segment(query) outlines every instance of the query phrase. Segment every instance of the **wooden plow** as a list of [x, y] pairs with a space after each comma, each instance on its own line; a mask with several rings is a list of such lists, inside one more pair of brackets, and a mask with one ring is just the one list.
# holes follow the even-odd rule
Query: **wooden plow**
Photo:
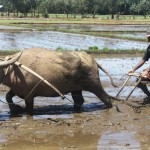
[[132, 76], [137, 78], [138, 80], [134, 86], [131, 91], [128, 95], [125, 100], [127, 101], [137, 86], [141, 81], [142, 78], [140, 74], [131, 73], [127, 74], [129, 76], [127, 78], [121, 87], [119, 91], [116, 96], [117, 99], [124, 88], [126, 85], [127, 87], [127, 84], [129, 80]]

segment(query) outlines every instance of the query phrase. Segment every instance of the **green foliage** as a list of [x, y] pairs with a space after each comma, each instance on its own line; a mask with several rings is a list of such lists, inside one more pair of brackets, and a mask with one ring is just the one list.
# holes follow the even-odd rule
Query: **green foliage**
[[91, 46], [93, 47], [89, 47], [88, 50], [91, 51], [99, 51], [98, 47], [96, 46]]
[[46, 12], [44, 12], [43, 15], [44, 18], [49, 18], [49, 14]]
[[59, 47], [55, 50], [58, 51], [62, 51], [65, 50], [61, 47]]
[[2, 18], [4, 15], [4, 13], [1, 13]]
[[103, 50], [105, 52], [109, 52], [109, 49], [106, 47], [104, 47]]
[[6, 56], [9, 55], [16, 54], [16, 53], [21, 51], [18, 50], [1, 50], [0, 53], [0, 55]]
[[8, 17], [11, 12], [17, 13], [21, 13], [25, 16], [27, 16], [29, 12], [30, 14], [31, 12], [31, 17], [35, 17], [40, 15], [38, 14], [42, 14], [45, 18], [46, 16], [47, 18], [49, 13], [58, 14], [66, 14], [69, 18], [69, 14], [73, 14], [75, 19], [77, 14], [81, 14], [82, 18], [87, 17], [90, 15], [94, 18], [95, 18], [97, 14], [111, 14], [111, 19], [115, 19], [115, 14], [118, 14], [116, 19], [119, 19], [119, 14], [124, 15], [122, 14], [129, 15], [144, 15], [145, 17], [150, 14], [150, 1], [148, 0], [0, 0], [0, 5], [4, 5], [4, 12], [7, 12]]

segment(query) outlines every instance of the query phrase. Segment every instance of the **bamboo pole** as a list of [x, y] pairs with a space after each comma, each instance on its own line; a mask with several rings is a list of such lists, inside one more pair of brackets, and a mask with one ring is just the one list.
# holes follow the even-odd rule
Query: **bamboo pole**
[[40, 79], [41, 80], [55, 91], [62, 97], [63, 100], [65, 97], [60, 91], [49, 82], [41, 76], [26, 66], [16, 61], [14, 64], [23, 69], [29, 72], [33, 75]]
[[117, 98], [121, 92], [122, 91], [126, 84], [129, 80], [131, 76], [128, 76], [128, 77], [124, 83], [123, 84], [116, 96]]
[[141, 81], [142, 78], [138, 78], [139, 80], [138, 81], [133, 88], [127, 97], [126, 100], [127, 101], [137, 86]]
[[128, 95], [126, 99], [126, 101], [127, 101], [137, 86], [141, 81], [142, 77], [141, 78], [140, 74], [130, 73], [126, 75], [128, 75], [128, 77], [124, 83], [123, 84], [121, 88], [117, 94], [116, 97], [118, 97], [121, 92], [126, 85], [129, 80], [131, 76], [137, 77], [139, 79], [131, 91]]
[[140, 76], [140, 74], [136, 73], [130, 73], [126, 75], [131, 76], [133, 76], [139, 78]]

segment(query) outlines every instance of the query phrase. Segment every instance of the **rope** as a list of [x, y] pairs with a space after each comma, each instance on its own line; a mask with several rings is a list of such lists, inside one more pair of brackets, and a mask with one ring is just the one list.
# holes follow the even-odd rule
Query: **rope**
[[[96, 98], [98, 96], [85, 96], [84, 94], [84, 97], [90, 98]], [[83, 96], [73, 94], [73, 96], [83, 97]], [[67, 95], [71, 96], [72, 95], [68, 93]]]
[[30, 96], [38, 85], [42, 82], [43, 82], [44, 79], [43, 79], [39, 81], [32, 89], [24, 99], [25, 100]]
[[[24, 100], [21, 100], [18, 102], [15, 103], [19, 103], [23, 101], [27, 99], [27, 97], [28, 97], [32, 94], [35, 89], [43, 80], [40, 80], [32, 89], [24, 99]], [[11, 104], [15, 104], [13, 103], [11, 103], [5, 102], [1, 100], [0, 101], [1, 102], [5, 104], [9, 104], [7, 105]]]
[[[9, 104], [15, 104], [13, 103], [11, 103], [5, 102], [1, 100], [0, 101], [1, 102], [8, 105]], [[25, 100], [21, 100], [15, 103], [20, 103], [21, 102]]]

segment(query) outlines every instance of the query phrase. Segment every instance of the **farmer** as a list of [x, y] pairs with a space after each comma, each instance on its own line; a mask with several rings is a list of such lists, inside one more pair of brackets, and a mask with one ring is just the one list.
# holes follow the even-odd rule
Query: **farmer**
[[[147, 68], [141, 72], [142, 79], [140, 83], [139, 83], [137, 87], [138, 87], [149, 97], [144, 98], [144, 102], [143, 103], [145, 104], [150, 103], [150, 93], [146, 85], [147, 84], [150, 82], [150, 67]], [[147, 49], [143, 57], [137, 64], [134, 68], [133, 66], [133, 69], [129, 71], [129, 73], [133, 73], [142, 66], [145, 62], [149, 60], [150, 56], [150, 44], [147, 48]], [[150, 31], [146, 36], [148, 40], [149, 43], [150, 41]]]

